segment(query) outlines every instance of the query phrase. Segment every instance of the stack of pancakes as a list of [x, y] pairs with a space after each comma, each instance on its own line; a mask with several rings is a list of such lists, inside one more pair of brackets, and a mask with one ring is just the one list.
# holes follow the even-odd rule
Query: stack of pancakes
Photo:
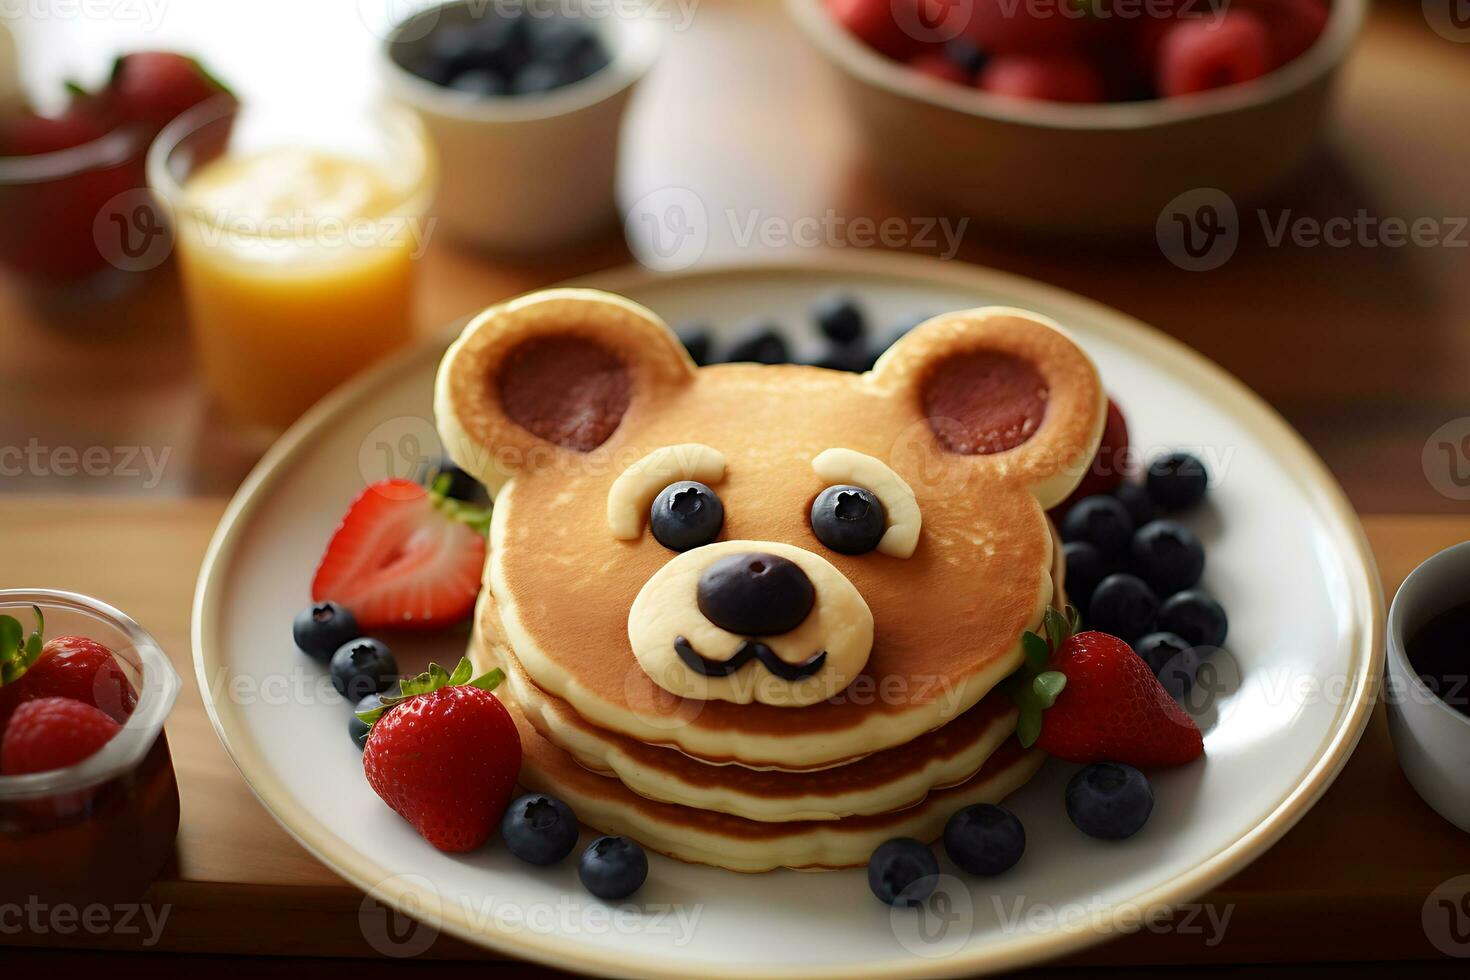
[[[701, 759], [672, 746], [641, 740], [588, 723], [567, 701], [539, 687], [510, 647], [496, 597], [488, 588], [479, 601], [469, 653], [480, 672], [499, 666], [507, 675], [499, 692], [520, 729], [524, 753], [521, 784], [566, 800], [584, 822], [602, 832], [630, 836], [652, 849], [683, 860], [749, 873], [779, 868], [826, 869], [865, 865], [875, 846], [896, 835], [935, 840], [954, 811], [975, 803], [996, 803], [1025, 783], [1044, 761], [1038, 750], [1023, 750], [1014, 736], [1018, 713], [1006, 692], [993, 691], [946, 723], [907, 742], [819, 769], [762, 757], [752, 765], [729, 759]], [[1063, 607], [1063, 558], [1057, 545], [1053, 566], [1054, 606]], [[687, 703], [669, 712], [668, 725], [678, 726], [687, 718]]]
[[[519, 725], [524, 748], [523, 785], [561, 797], [586, 824], [675, 857], [744, 872], [862, 866], [881, 842], [898, 835], [933, 841], [955, 811], [973, 803], [998, 801], [1031, 778], [1043, 760], [1016, 740], [1017, 711], [999, 685], [1023, 664], [1022, 639], [1061, 598], [1064, 563], [1046, 512], [1071, 493], [1099, 444], [1107, 402], [1094, 365], [1053, 323], [1021, 310], [990, 308], [938, 316], [906, 335], [863, 376], [795, 365], [724, 364], [696, 369], [673, 333], [654, 314], [623, 299], [585, 290], [555, 290], [514, 300], [477, 316], [445, 356], [435, 393], [438, 427], [450, 456], [489, 487], [494, 499], [485, 582], [469, 653], [479, 670], [504, 669], [500, 693]], [[674, 656], [689, 635], [718, 666], [751, 636], [713, 629], [689, 586], [671, 587], [659, 573], [678, 563], [697, 570], [731, 549], [746, 551], [754, 569], [775, 550], [817, 576], [814, 604], [802, 628], [764, 642], [812, 642], [781, 656], [786, 665], [827, 660], [812, 679], [834, 681], [819, 697], [797, 700], [769, 663], [752, 661], [714, 677]], [[866, 481], [889, 515], [906, 514], [909, 545], [852, 554], [825, 546], [808, 517], [823, 489]], [[655, 491], [695, 478], [719, 498], [723, 520], [710, 544], [674, 551], [643, 526]], [[620, 479], [656, 457], [676, 460], [637, 496]], [[740, 694], [731, 682], [743, 678], [772, 683], [778, 697]], [[836, 477], [820, 471], [833, 452], [858, 467]], [[846, 674], [832, 661], [856, 653]]]

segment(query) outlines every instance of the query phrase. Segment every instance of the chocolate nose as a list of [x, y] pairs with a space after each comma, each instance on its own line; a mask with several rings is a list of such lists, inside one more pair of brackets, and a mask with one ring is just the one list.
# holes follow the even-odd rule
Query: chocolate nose
[[767, 636], [788, 632], [803, 623], [815, 603], [815, 590], [806, 574], [794, 562], [766, 553], [743, 553], [725, 557], [711, 564], [700, 577], [697, 592], [698, 607], [707, 619], [720, 628], [744, 637]]

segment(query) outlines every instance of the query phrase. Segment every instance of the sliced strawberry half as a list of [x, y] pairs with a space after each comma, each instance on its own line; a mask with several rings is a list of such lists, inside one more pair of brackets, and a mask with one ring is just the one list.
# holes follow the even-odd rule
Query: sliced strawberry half
[[470, 614], [480, 588], [486, 552], [485, 533], [489, 512], [445, 497], [440, 489], [430, 490], [405, 479], [391, 479], [373, 484], [355, 499], [328, 544], [312, 583], [312, 601], [335, 601], [352, 609], [360, 628], [432, 629], [454, 624]]

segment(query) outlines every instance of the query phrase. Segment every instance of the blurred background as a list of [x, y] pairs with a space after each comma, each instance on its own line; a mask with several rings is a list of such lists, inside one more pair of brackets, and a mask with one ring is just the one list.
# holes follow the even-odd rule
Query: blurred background
[[[656, 37], [603, 37], [612, 64], [587, 80], [531, 98], [571, 100], [542, 110], [443, 100], [451, 85], [422, 64], [384, 65], [386, 48], [425, 50], [423, 38], [385, 40], [427, 4], [365, 0], [99, 0], [96, 4], [22, 0], [0, 6], [31, 107], [54, 116], [68, 108], [67, 81], [93, 93], [106, 87], [115, 55], [160, 49], [193, 55], [247, 107], [297, 105], [307, 117], [383, 125], [385, 95], [426, 117], [440, 194], [457, 193], [455, 211], [485, 209], [484, 236], [434, 226], [415, 262], [410, 331], [427, 338], [491, 302], [525, 290], [638, 260], [662, 270], [775, 259], [818, 260], [835, 248], [900, 248], [1029, 275], [1119, 308], [1201, 350], [1262, 394], [1314, 444], [1362, 511], [1443, 512], [1464, 507], [1425, 479], [1424, 448], [1441, 427], [1470, 413], [1470, 231], [1470, 129], [1463, 124], [1470, 87], [1470, 26], [1454, 0], [1382, 0], [1357, 30], [1358, 5], [1338, 0], [1321, 38], [1293, 64], [1231, 92], [1205, 93], [1201, 116], [1234, 120], [1192, 129], [1188, 116], [1132, 90], [1102, 93], [1114, 106], [974, 99], [973, 78], [905, 80], [920, 73], [844, 22], [844, 5], [760, 0], [663, 0], [642, 6]], [[195, 348], [208, 309], [186, 306], [177, 254], [124, 281], [59, 287], [12, 268], [0, 276], [0, 447], [9, 447], [0, 488], [7, 492], [221, 496], [233, 491], [269, 439], [222, 410]], [[1219, 186], [1238, 172], [1249, 189], [1236, 195], [1231, 254], [1200, 269], [1168, 239], [1166, 209], [1192, 192]], [[138, 467], [37, 466], [22, 460], [61, 447], [135, 453]], [[1137, 188], [1108, 156], [1138, 130], [1164, 133]], [[44, 222], [8, 187], [0, 216], [15, 236]], [[1374, 230], [1385, 220], [1433, 222], [1434, 236], [1395, 245]], [[580, 138], [616, 159], [611, 202], [599, 207], [597, 150], [570, 150]], [[1302, 221], [1347, 229], [1338, 243], [1293, 234]], [[1290, 175], [1254, 175], [1263, 159], [1301, 153]], [[862, 235], [857, 220], [900, 219], [905, 235]], [[657, 235], [686, 234], [697, 221], [695, 244], [672, 252]], [[1130, 216], [1094, 214], [1090, 202], [1124, 202]], [[973, 130], [985, 133], [983, 148], [953, 149]], [[563, 152], [536, 158], [532, 144], [548, 138]], [[902, 160], [887, 151], [895, 133], [907, 133]], [[1095, 127], [1107, 132], [1082, 144], [1066, 135]], [[1035, 159], [1061, 161], [1055, 174], [1037, 173]], [[575, 209], [580, 226], [550, 234]], [[593, 200], [571, 209], [572, 187]], [[582, 118], [616, 102], [600, 123]], [[530, 215], [503, 211], [518, 198]]]

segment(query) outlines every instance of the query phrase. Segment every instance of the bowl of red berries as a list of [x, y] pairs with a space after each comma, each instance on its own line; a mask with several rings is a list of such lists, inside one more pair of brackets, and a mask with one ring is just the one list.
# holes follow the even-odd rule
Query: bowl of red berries
[[54, 904], [136, 900], [172, 856], [180, 814], [177, 783], [163, 726], [181, 688], [181, 679], [160, 647], [135, 621], [105, 603], [78, 594], [51, 590], [0, 590], [0, 867], [0, 903], [37, 899]]
[[794, 21], [840, 79], [847, 104], [872, 161], [896, 191], [924, 204], [1005, 228], [1055, 234], [1150, 231], [1176, 198], [1195, 189], [1214, 188], [1238, 202], [1258, 197], [1291, 177], [1316, 151], [1327, 119], [1335, 77], [1361, 27], [1367, 0], [786, 0]]
[[105, 84], [93, 91], [69, 82], [67, 101], [59, 112], [45, 114], [25, 103], [0, 121], [0, 214], [0, 265], [28, 286], [83, 295], [89, 290], [105, 297], [156, 263], [142, 261], [141, 249], [156, 213], [148, 210], [144, 160], [151, 140], [168, 122], [195, 104], [228, 91], [195, 60], [178, 53], [158, 51], [127, 54], [115, 60]]

